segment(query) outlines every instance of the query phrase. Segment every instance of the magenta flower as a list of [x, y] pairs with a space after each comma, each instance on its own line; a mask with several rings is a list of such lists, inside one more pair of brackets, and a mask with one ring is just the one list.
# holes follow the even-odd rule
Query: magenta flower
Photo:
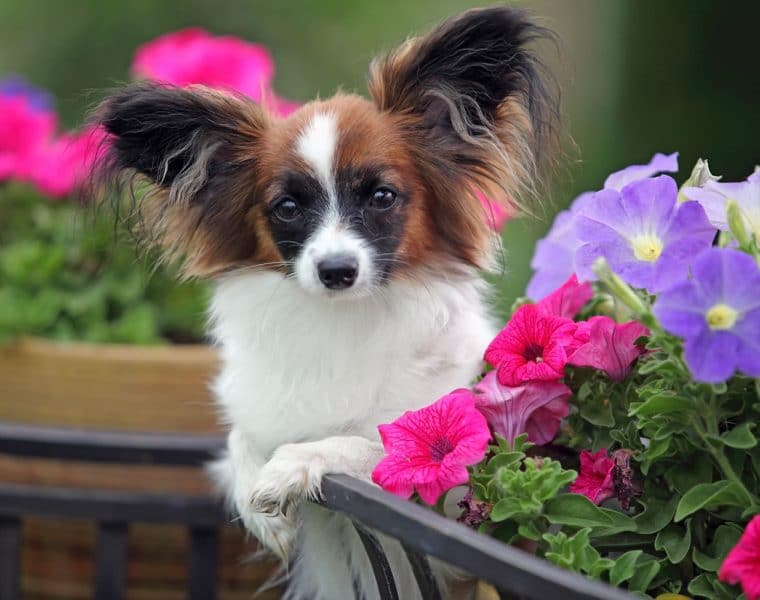
[[760, 275], [760, 269], [752, 257], [742, 252], [726, 248], [711, 248], [702, 252], [693, 262], [691, 277], [687, 278], [685, 273], [679, 278], [678, 283], [658, 296], [653, 311], [666, 330], [684, 339], [684, 358], [695, 379], [702, 382], [717, 383], [725, 381], [737, 370], [752, 377], [760, 377]]
[[486, 214], [486, 220], [489, 226], [495, 231], [501, 231], [506, 223], [513, 215], [513, 211], [506, 208], [500, 203], [487, 197], [483, 192], [477, 190], [476, 194]]
[[526, 304], [518, 309], [507, 324], [486, 349], [484, 359], [495, 368], [500, 383], [509, 386], [517, 386], [529, 381], [556, 381], [563, 377], [568, 356], [577, 349], [579, 343], [575, 336], [577, 325], [572, 320], [547, 314], [536, 305]]
[[275, 69], [271, 55], [265, 47], [242, 40], [233, 36], [213, 36], [199, 28], [189, 28], [161, 36], [137, 49], [131, 69], [136, 76], [183, 87], [198, 84], [244, 94], [252, 99], [265, 105], [276, 114], [285, 116], [297, 108], [297, 104], [277, 97], [271, 87]]
[[580, 324], [576, 336], [588, 339], [568, 358], [568, 364], [584, 367], [591, 367], [603, 371], [614, 381], [622, 381], [628, 374], [634, 361], [645, 352], [644, 348], [636, 344], [636, 340], [651, 333], [646, 327], [635, 321], [619, 324], [609, 317], [605, 316], [596, 316]]
[[86, 179], [92, 170], [93, 166], [106, 138], [105, 132], [100, 129], [90, 129], [82, 131], [64, 134], [45, 146], [39, 149], [30, 176], [31, 181], [44, 193], [55, 198], [65, 197], [75, 191]]
[[603, 448], [596, 453], [583, 450], [580, 455], [580, 473], [569, 489], [571, 493], [582, 494], [598, 506], [605, 500], [615, 496], [614, 481], [614, 460], [607, 456], [607, 450]]
[[416, 411], [409, 411], [390, 424], [382, 425], [378, 427], [387, 456], [376, 466], [372, 474], [373, 481], [387, 491], [404, 498], [409, 498], [415, 489], [425, 503], [432, 505], [448, 490], [469, 480], [468, 466], [479, 462], [485, 455], [491, 435], [486, 419], [475, 407], [475, 396], [470, 390], [459, 389], [443, 397], [431, 405]]
[[569, 414], [568, 400], [572, 392], [567, 386], [558, 382], [546, 381], [531, 382], [515, 387], [508, 387], [500, 384], [495, 371], [490, 371], [475, 387], [477, 398], [476, 406], [484, 415], [495, 432], [510, 443], [520, 434], [527, 433], [529, 441], [539, 445], [546, 444], [553, 440], [559, 429], [561, 420]]
[[29, 179], [34, 162], [34, 158], [41, 148], [51, 140], [57, 125], [57, 116], [52, 110], [48, 94], [31, 86], [22, 80], [16, 77], [0, 81], [0, 181], [11, 178], [25, 181]]
[[[561, 212], [556, 216], [552, 227], [545, 237], [537, 243], [531, 266], [535, 272], [528, 285], [526, 292], [527, 296], [538, 301], [557, 288], [571, 275], [576, 272], [576, 252], [583, 243], [578, 237], [575, 228], [576, 216], [581, 212], [592, 196], [592, 191], [577, 196], [569, 209]], [[605, 182], [604, 189], [620, 190], [628, 184], [664, 172], [676, 172], [678, 168], [678, 153], [667, 155], [658, 153], [645, 165], [634, 165], [611, 174]]]
[[684, 196], [701, 204], [713, 226], [724, 231], [728, 230], [727, 215], [727, 202], [732, 201], [737, 203], [744, 226], [749, 233], [754, 235], [756, 240], [760, 241], [760, 171], [756, 171], [743, 182], [733, 183], [722, 183], [715, 181], [709, 181], [702, 187], [688, 187], [683, 190]]
[[580, 310], [593, 297], [593, 287], [587, 282], [579, 283], [576, 275], [573, 273], [563, 285], [537, 303], [538, 308], [547, 314], [571, 319], [575, 318]]
[[760, 515], [755, 515], [749, 523], [737, 544], [729, 553], [721, 565], [718, 575], [720, 580], [735, 585], [740, 583], [747, 600], [760, 600]]
[[657, 293], [682, 277], [694, 256], [711, 245], [716, 232], [707, 219], [702, 207], [696, 202], [677, 203], [678, 189], [674, 180], [667, 175], [633, 182], [619, 191], [610, 189], [595, 193], [576, 218], [576, 233], [583, 244], [576, 253], [576, 265], [579, 277], [593, 280], [592, 264], [600, 257], [604, 257], [613, 271], [630, 285]]

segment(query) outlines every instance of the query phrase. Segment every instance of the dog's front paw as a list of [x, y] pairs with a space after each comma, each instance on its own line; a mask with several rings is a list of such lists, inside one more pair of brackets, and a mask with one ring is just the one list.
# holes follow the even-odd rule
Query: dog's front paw
[[321, 495], [321, 481], [325, 471], [326, 462], [323, 456], [308, 444], [286, 444], [277, 449], [269, 460], [258, 473], [252, 498], [252, 507], [258, 512], [276, 515], [289, 515], [300, 502], [309, 499], [318, 499]]
[[257, 512], [249, 505], [245, 510], [240, 512], [240, 517], [246, 530], [250, 531], [263, 546], [287, 564], [295, 542], [297, 526], [294, 517], [282, 514], [278, 515], [266, 514]]

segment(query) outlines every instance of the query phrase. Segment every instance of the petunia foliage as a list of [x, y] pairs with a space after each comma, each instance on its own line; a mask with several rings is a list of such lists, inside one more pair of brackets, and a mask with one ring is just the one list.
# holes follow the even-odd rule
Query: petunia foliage
[[450, 485], [449, 493], [457, 495], [460, 523], [539, 555], [555, 565], [625, 588], [643, 598], [759, 599], [760, 595], [760, 358], [760, 220], [760, 178], [756, 172], [740, 183], [719, 183], [701, 160], [680, 190], [673, 178], [656, 174], [677, 171], [676, 155], [656, 155], [649, 164], [632, 166], [610, 176], [601, 191], [583, 195], [563, 214], [537, 249], [533, 263], [537, 273], [527, 290], [536, 302], [520, 298], [510, 319], [484, 352], [484, 373], [473, 385], [476, 402], [490, 429], [491, 442], [483, 459], [469, 467], [469, 480], [462, 486]]

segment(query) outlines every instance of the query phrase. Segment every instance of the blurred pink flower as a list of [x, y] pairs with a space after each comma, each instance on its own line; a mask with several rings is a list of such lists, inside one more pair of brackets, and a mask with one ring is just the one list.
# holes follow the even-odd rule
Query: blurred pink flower
[[105, 132], [99, 128], [92, 128], [77, 132], [72, 132], [63, 134], [39, 150], [34, 160], [30, 180], [44, 193], [56, 198], [62, 198], [74, 192], [86, 179], [91, 172], [99, 151], [106, 138]]
[[615, 495], [613, 473], [615, 464], [613, 459], [608, 457], [606, 448], [602, 448], [596, 454], [588, 451], [581, 451], [580, 458], [580, 473], [569, 489], [569, 492], [584, 495], [595, 504], [599, 505], [605, 500]]
[[633, 321], [620, 325], [608, 316], [594, 316], [586, 322], [579, 323], [575, 337], [584, 343], [574, 352], [569, 357], [568, 364], [579, 366], [591, 367], [604, 371], [614, 381], [622, 381], [628, 374], [634, 361], [645, 352], [644, 348], [635, 344], [638, 338], [649, 335], [649, 330], [639, 322]]
[[502, 230], [507, 221], [514, 215], [514, 211], [500, 203], [487, 197], [482, 191], [476, 191], [477, 195], [485, 211], [488, 224], [493, 230], [498, 232]]
[[11, 178], [28, 181], [34, 162], [34, 157], [41, 147], [51, 140], [57, 126], [57, 116], [50, 106], [47, 94], [32, 87], [19, 78], [14, 77], [0, 81], [0, 181]]
[[491, 371], [475, 387], [477, 398], [476, 406], [484, 415], [494, 431], [510, 443], [521, 433], [528, 433], [528, 440], [540, 446], [553, 440], [559, 429], [561, 420], [569, 414], [568, 400], [572, 391], [566, 386], [558, 382], [544, 381], [531, 382], [515, 387], [508, 387], [498, 383], [496, 371]]
[[199, 28], [189, 28], [161, 36], [137, 49], [132, 66], [132, 73], [138, 77], [184, 87], [195, 84], [241, 93], [266, 106], [274, 113], [286, 116], [298, 107], [297, 103], [279, 97], [270, 89], [276, 68], [269, 52], [264, 46], [248, 42], [233, 36], [214, 36]]
[[752, 518], [735, 547], [728, 553], [719, 570], [719, 579], [730, 584], [740, 584], [748, 600], [760, 600], [760, 514]]
[[593, 289], [590, 283], [587, 282], [579, 283], [576, 275], [572, 274], [562, 286], [547, 296], [537, 303], [538, 308], [547, 314], [571, 319], [575, 318], [582, 307], [590, 300], [593, 295]]
[[499, 382], [508, 386], [517, 386], [529, 381], [557, 381], [563, 377], [565, 365], [569, 356], [580, 346], [575, 336], [577, 324], [570, 319], [549, 315], [534, 304], [527, 304], [520, 307], [487, 348], [484, 357], [485, 361], [495, 367]]
[[441, 398], [433, 404], [416, 411], [408, 411], [391, 424], [382, 425], [378, 427], [387, 456], [376, 466], [372, 474], [373, 481], [387, 491], [404, 498], [409, 498], [415, 489], [426, 503], [433, 505], [443, 493], [456, 486], [466, 483], [469, 478], [467, 467], [480, 461], [485, 455], [491, 435], [485, 418], [475, 407], [475, 396], [470, 390], [458, 389]]

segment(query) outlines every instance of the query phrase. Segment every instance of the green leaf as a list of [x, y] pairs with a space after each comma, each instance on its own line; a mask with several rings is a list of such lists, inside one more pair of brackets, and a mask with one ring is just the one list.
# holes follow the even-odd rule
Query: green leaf
[[603, 402], [598, 398], [592, 398], [581, 405], [580, 410], [581, 417], [593, 425], [604, 427], [613, 427], [616, 423], [612, 411], [612, 406], [610, 402]]
[[736, 600], [738, 592], [735, 588], [729, 588], [718, 581], [715, 575], [704, 573], [699, 575], [690, 582], [687, 589], [691, 595], [705, 598], [709, 600]]
[[634, 575], [637, 561], [643, 552], [640, 550], [632, 550], [623, 554], [617, 558], [615, 563], [610, 572], [610, 583], [614, 586], [618, 586], [622, 583], [628, 580]]
[[694, 546], [693, 557], [694, 563], [702, 569], [706, 571], [717, 572], [728, 553], [737, 543], [742, 534], [742, 529], [734, 524], [723, 524], [718, 527], [713, 536], [712, 542], [705, 552], [701, 551], [698, 547]]
[[690, 398], [678, 395], [674, 392], [663, 392], [653, 396], [641, 403], [635, 403], [629, 411], [629, 416], [634, 416], [645, 417], [675, 412], [693, 411], [695, 407], [694, 403]]
[[635, 572], [628, 584], [628, 590], [635, 592], [646, 592], [650, 584], [660, 570], [660, 563], [654, 558], [648, 555], [642, 555], [639, 559], [636, 566]]
[[675, 524], [670, 525], [658, 533], [654, 545], [656, 550], [664, 550], [671, 563], [678, 564], [686, 557], [691, 546], [691, 521], [688, 520], [685, 528]]
[[490, 515], [490, 519], [495, 522], [500, 522], [508, 519], [521, 512], [522, 508], [519, 502], [516, 498], [508, 497], [510, 498], [504, 498], [500, 500], [494, 505]]
[[747, 500], [738, 485], [733, 482], [723, 480], [712, 483], [706, 483], [697, 485], [684, 494], [677, 507], [674, 520], [677, 522], [694, 513], [704, 508], [720, 506], [735, 506], [742, 507], [746, 506]]
[[658, 532], [664, 528], [672, 519], [676, 509], [680, 497], [676, 495], [666, 502], [656, 500], [652, 500], [645, 504], [645, 510], [634, 518], [637, 533], [644, 534], [653, 534]]
[[[544, 504], [544, 514], [551, 523], [581, 528], [588, 527], [592, 528], [592, 535], [611, 535], [618, 532], [627, 531], [635, 531], [636, 527], [634, 520], [630, 517], [620, 512], [598, 507], [585, 496], [578, 494], [567, 493], [555, 497]], [[593, 528], [599, 528], [595, 532]]]
[[740, 425], [720, 436], [720, 440], [727, 446], [738, 449], [750, 449], [757, 445], [757, 440], [752, 431], [756, 424], [747, 422]]

